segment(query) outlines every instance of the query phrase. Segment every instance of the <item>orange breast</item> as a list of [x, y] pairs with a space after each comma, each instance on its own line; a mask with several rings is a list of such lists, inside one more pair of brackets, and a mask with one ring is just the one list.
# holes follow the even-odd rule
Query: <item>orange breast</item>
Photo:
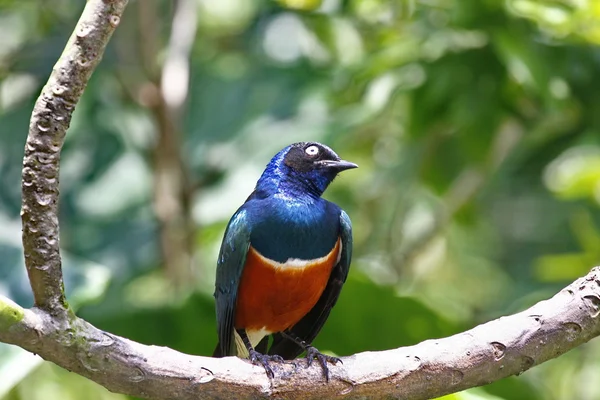
[[333, 267], [338, 260], [341, 244], [339, 238], [332, 251], [324, 257], [316, 260], [301, 262], [297, 260], [282, 264], [267, 259], [251, 247], [249, 251], [243, 271], [239, 287], [236, 308], [235, 329], [257, 330], [264, 329], [270, 332], [280, 332], [294, 325], [312, 309], [322, 294], [329, 278]]

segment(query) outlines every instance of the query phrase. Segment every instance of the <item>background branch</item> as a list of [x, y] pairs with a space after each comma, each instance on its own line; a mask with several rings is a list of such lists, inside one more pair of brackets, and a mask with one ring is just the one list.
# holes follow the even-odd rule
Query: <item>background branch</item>
[[194, 241], [196, 229], [192, 215], [192, 209], [194, 190], [184, 152], [184, 111], [188, 95], [190, 75], [190, 58], [197, 28], [197, 2], [192, 0], [179, 0], [172, 3], [173, 15], [166, 53], [161, 67], [157, 64], [156, 55], [160, 48], [160, 27], [163, 3], [154, 1], [145, 1], [137, 4], [139, 15], [139, 36], [131, 47], [136, 47], [141, 42], [139, 62], [147, 78], [140, 86], [140, 104], [149, 109], [153, 116], [156, 124], [156, 140], [151, 154], [153, 167], [154, 211], [159, 224], [159, 237], [162, 260], [167, 276], [174, 285], [180, 288], [193, 286], [192, 262], [194, 253]]
[[59, 171], [60, 153], [73, 111], [83, 92], [92, 73], [102, 57], [106, 46], [120, 19], [128, 0], [94, 0], [88, 1], [77, 25], [34, 106], [29, 128], [22, 171], [22, 206], [23, 242], [26, 266], [33, 292], [36, 306], [54, 312], [64, 310], [67, 306], [64, 294], [59, 245], [58, 206]]
[[451, 337], [426, 341], [414, 346], [379, 352], [366, 352], [343, 358], [343, 365], [331, 367], [332, 379], [328, 385], [324, 381], [319, 367], [305, 368], [303, 359], [277, 366], [275, 380], [269, 381], [262, 368], [234, 357], [220, 359], [186, 355], [168, 348], [143, 345], [100, 330], [71, 314], [68, 319], [58, 320], [43, 310], [24, 310], [7, 299], [0, 296], [0, 341], [17, 345], [65, 368], [94, 380], [112, 391], [154, 399], [189, 399], [281, 397], [300, 399], [332, 398], [343, 394], [350, 398], [380, 398], [385, 397], [427, 399], [489, 383], [508, 376], [522, 373], [533, 366], [558, 356], [600, 334], [600, 268], [596, 267], [586, 276], [577, 280], [553, 297], [515, 315], [500, 318]]

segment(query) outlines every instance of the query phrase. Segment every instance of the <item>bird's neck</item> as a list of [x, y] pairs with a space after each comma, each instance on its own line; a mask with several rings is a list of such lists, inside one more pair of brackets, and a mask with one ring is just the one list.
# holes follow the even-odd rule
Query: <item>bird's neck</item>
[[320, 198], [329, 183], [324, 176], [321, 180], [307, 177], [293, 171], [287, 171], [283, 174], [280, 170], [267, 168], [257, 183], [256, 190], [266, 196], [275, 195], [281, 195], [293, 198], [314, 201]]

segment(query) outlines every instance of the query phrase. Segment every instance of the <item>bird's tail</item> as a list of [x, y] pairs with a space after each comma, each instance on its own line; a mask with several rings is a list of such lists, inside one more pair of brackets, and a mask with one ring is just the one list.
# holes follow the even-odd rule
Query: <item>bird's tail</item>
[[221, 342], [217, 343], [215, 350], [214, 349], [212, 357], [218, 357], [218, 358], [226, 356], [226, 354], [223, 354], [220, 343]]
[[[216, 346], [212, 356], [219, 358], [234, 355], [240, 356], [240, 351], [236, 346], [236, 351], [230, 354], [223, 352], [221, 345], [219, 341]], [[256, 350], [261, 353], [266, 354], [268, 346], [268, 337], [264, 337], [256, 347]], [[248, 357], [248, 351], [244, 348], [245, 351], [241, 352], [241, 357]]]

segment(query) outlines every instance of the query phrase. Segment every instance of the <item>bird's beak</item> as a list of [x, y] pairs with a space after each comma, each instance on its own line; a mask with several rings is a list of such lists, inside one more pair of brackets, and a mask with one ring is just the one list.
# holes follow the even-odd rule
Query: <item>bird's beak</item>
[[336, 160], [321, 160], [323, 161], [318, 161], [319, 164], [325, 167], [333, 169], [339, 172], [349, 169], [358, 168], [358, 165], [354, 163], [348, 161], [342, 160], [334, 161]]

